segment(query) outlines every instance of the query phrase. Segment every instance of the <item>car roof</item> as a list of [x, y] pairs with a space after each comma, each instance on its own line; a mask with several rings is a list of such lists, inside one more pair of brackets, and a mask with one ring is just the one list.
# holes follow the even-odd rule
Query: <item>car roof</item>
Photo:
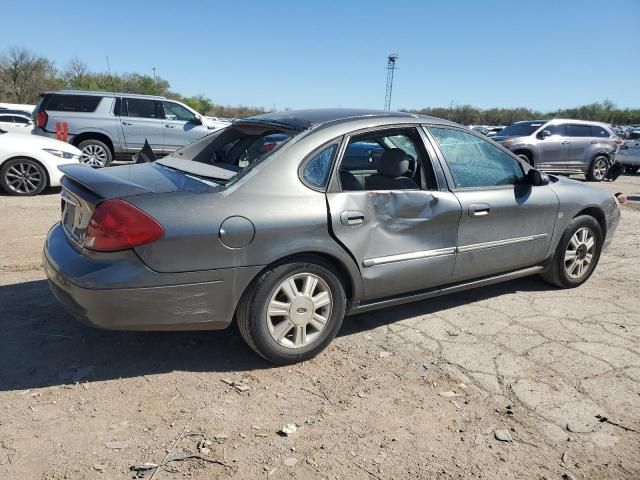
[[116, 92], [88, 91], [82, 90], [53, 90], [51, 91], [45, 91], [41, 93], [41, 95], [52, 94], [75, 95], [95, 96], [108, 97], [124, 96], [134, 98], [141, 98], [162, 100], [166, 100], [166, 97], [162, 96], [152, 95], [136, 94], [132, 93]]
[[236, 123], [262, 123], [279, 125], [296, 129], [308, 129], [331, 123], [335, 124], [366, 119], [382, 119], [389, 120], [396, 119], [400, 123], [434, 123], [456, 125], [455, 123], [433, 117], [405, 112], [394, 112], [390, 111], [348, 108], [327, 108], [323, 109], [312, 109], [267, 113], [239, 120]]

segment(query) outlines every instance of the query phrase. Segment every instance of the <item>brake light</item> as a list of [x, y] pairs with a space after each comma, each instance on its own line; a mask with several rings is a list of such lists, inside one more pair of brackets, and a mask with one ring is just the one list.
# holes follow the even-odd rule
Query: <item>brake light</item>
[[48, 114], [44, 111], [39, 111], [37, 114], [37, 128], [45, 128], [48, 120]]
[[624, 144], [624, 140], [623, 140], [618, 137], [615, 140], [615, 144], [620, 145]]
[[122, 200], [115, 199], [104, 201], [97, 206], [86, 230], [83, 245], [90, 250], [110, 252], [124, 250], [151, 243], [161, 238], [164, 233], [163, 227], [153, 218], [132, 205]]

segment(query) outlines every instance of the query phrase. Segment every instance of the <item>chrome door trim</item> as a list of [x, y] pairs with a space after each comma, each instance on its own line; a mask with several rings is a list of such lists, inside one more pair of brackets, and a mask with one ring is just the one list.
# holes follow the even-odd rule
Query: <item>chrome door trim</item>
[[547, 238], [550, 235], [547, 233], [538, 234], [521, 237], [512, 238], [481, 243], [467, 245], [458, 247], [457, 251], [460, 253], [475, 251], [485, 249], [521, 243]]
[[453, 255], [457, 252], [455, 247], [446, 248], [413, 252], [395, 255], [365, 259], [363, 261], [363, 266], [368, 267], [398, 262], [403, 261], [421, 259], [439, 256], [449, 255]]

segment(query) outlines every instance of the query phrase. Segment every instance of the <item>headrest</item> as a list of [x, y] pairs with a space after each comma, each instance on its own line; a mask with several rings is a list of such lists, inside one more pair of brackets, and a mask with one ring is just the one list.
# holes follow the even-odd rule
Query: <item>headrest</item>
[[377, 168], [378, 173], [385, 176], [396, 178], [401, 176], [407, 172], [410, 164], [408, 155], [402, 150], [398, 148], [395, 148], [384, 151], [380, 159]]

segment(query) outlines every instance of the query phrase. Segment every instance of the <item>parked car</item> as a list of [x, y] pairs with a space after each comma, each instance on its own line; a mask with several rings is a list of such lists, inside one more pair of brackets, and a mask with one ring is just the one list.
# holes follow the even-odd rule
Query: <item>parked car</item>
[[588, 180], [598, 182], [604, 179], [619, 147], [623, 142], [608, 126], [602, 123], [562, 119], [554, 119], [547, 121], [523, 121], [514, 123], [492, 138], [538, 169], [548, 172], [571, 174], [578, 173], [585, 174]]
[[33, 123], [30, 117], [28, 116], [17, 114], [7, 114], [4, 110], [0, 110], [0, 130], [7, 132], [15, 133], [30, 134], [33, 128]]
[[487, 126], [479, 125], [469, 125], [469, 128], [474, 131], [482, 134], [486, 136], [489, 131], [489, 129]]
[[74, 146], [50, 138], [41, 138], [6, 132], [0, 129], [0, 185], [5, 192], [11, 195], [27, 196], [36, 195], [42, 192], [45, 188], [59, 186], [62, 173], [58, 168], [63, 165], [79, 164], [81, 152]]
[[93, 167], [108, 167], [114, 159], [128, 160], [141, 149], [147, 139], [156, 156], [166, 155], [229, 124], [206, 118], [185, 104], [159, 96], [155, 96], [67, 90], [61, 91], [43, 92], [33, 114], [36, 125], [33, 134], [56, 138], [64, 134], [66, 123], [67, 141], [76, 146], [83, 152], [82, 161]]
[[25, 110], [18, 109], [0, 108], [0, 113], [3, 114], [15, 114], [28, 117], [31, 118], [32, 114], [33, 113]]
[[636, 174], [640, 168], [640, 130], [634, 130], [629, 135], [629, 140], [626, 140], [619, 150], [616, 156], [616, 161], [625, 167], [627, 173], [632, 174]]
[[506, 127], [500, 126], [497, 127], [490, 127], [489, 126], [488, 131], [486, 134], [487, 137], [493, 137], [503, 130]]
[[[536, 170], [508, 150], [458, 124], [425, 116], [363, 110], [326, 109], [267, 114], [239, 121], [156, 162], [95, 170], [83, 165], [64, 167], [62, 220], [47, 235], [43, 262], [53, 293], [73, 316], [101, 328], [143, 330], [222, 329], [235, 320], [248, 345], [269, 361], [285, 364], [309, 359], [324, 349], [338, 333], [344, 316], [535, 274], [564, 289], [582, 285], [594, 271], [603, 248], [610, 243], [619, 220], [619, 207], [611, 194], [574, 180], [552, 177]], [[382, 152], [377, 162], [352, 165], [347, 159], [365, 143]], [[288, 138], [268, 153], [251, 147], [276, 132]]]

